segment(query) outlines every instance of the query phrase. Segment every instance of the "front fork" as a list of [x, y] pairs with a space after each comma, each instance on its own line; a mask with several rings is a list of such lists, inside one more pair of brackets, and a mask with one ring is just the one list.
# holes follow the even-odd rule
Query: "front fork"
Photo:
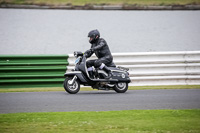
[[75, 81], [77, 78], [77, 76], [75, 74], [74, 76], [71, 81], [70, 79], [68, 82], [70, 85], [73, 85]]

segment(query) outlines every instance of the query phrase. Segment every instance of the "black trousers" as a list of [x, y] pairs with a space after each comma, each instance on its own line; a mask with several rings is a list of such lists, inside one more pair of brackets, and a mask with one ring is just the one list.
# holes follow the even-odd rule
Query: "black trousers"
[[112, 62], [112, 58], [108, 58], [104, 57], [102, 58], [101, 58], [93, 60], [88, 60], [86, 63], [87, 68], [94, 66], [95, 68], [99, 68], [103, 62], [106, 66], [109, 66]]

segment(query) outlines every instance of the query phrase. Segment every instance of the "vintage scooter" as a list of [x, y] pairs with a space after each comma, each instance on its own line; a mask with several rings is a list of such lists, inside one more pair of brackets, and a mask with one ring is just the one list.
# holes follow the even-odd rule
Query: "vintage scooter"
[[87, 59], [85, 55], [81, 52], [74, 52], [74, 56], [76, 57], [75, 65], [75, 69], [74, 69], [70, 72], [66, 72], [64, 76], [66, 77], [64, 83], [64, 87], [67, 92], [71, 94], [75, 94], [79, 92], [80, 88], [80, 85], [89, 86], [90, 86], [94, 89], [103, 90], [114, 90], [118, 93], [123, 93], [127, 91], [128, 87], [128, 83], [132, 82], [131, 81], [129, 77], [128, 69], [123, 67], [108, 67], [110, 68], [112, 72], [112, 76], [110, 79], [106, 79], [106, 78], [108, 74], [104, 71], [99, 69], [95, 69], [94, 76], [95, 74], [94, 78], [91, 78], [88, 73], [86, 65], [86, 61]]

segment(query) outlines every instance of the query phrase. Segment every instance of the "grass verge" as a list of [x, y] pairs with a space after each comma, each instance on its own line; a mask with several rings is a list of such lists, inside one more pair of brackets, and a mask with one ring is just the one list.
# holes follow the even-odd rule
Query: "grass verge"
[[[39, 92], [56, 91], [65, 91], [63, 87], [43, 87], [41, 88], [2, 88], [0, 89], [0, 93], [15, 92]], [[200, 85], [169, 85], [167, 86], [130, 86], [128, 90], [138, 90], [155, 89], [200, 89]], [[82, 86], [81, 91], [96, 91], [90, 87], [83, 87]]]
[[87, 132], [88, 133], [92, 132], [93, 133], [97, 132], [108, 133], [122, 133], [145, 132], [145, 133], [152, 132], [156, 132], [163, 133], [161, 132], [178, 133], [187, 133], [185, 132], [200, 133], [200, 110], [192, 110], [140, 110], [118, 111], [94, 112], [63, 112], [41, 113], [24, 113], [4, 114], [0, 114], [0, 132], [5, 133], [10, 132], [21, 133], [26, 132], [30, 133], [41, 132], [46, 133], [46, 132], [50, 133], [61, 132], [70, 132], [76, 133], [80, 132], [83, 133]]
[[38, 5], [73, 5], [77, 6], [90, 5], [141, 5], [139, 6], [148, 5], [192, 5], [200, 4], [200, 0], [58, 0], [60, 1], [56, 0], [0, 0], [0, 4], [21, 4]]

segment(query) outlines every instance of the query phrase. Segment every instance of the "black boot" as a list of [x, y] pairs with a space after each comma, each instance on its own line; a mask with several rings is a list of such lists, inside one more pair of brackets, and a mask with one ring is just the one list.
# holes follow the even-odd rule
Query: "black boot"
[[88, 71], [89, 75], [91, 79], [94, 79], [94, 75], [93, 71]]
[[112, 77], [112, 73], [110, 69], [106, 66], [104, 66], [103, 69], [108, 75], [106, 78], [106, 79], [110, 79]]

